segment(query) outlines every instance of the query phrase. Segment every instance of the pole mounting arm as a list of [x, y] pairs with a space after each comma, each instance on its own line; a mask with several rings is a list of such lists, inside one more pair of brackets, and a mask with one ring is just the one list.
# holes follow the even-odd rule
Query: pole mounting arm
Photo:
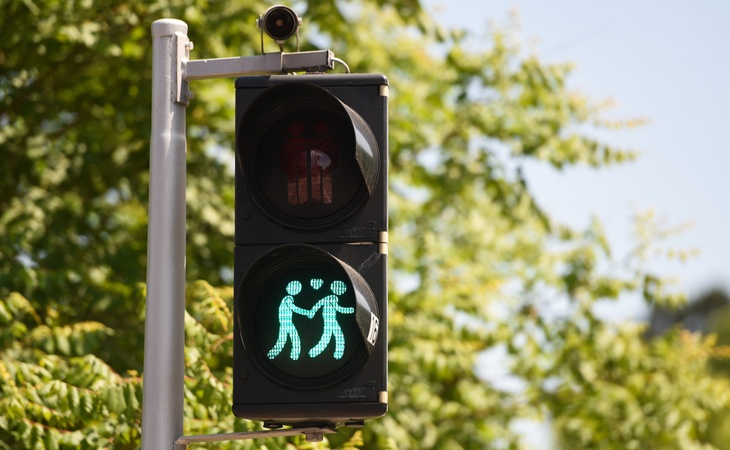
[[333, 69], [336, 59], [334, 53], [329, 50], [324, 50], [289, 53], [282, 52], [259, 55], [224, 58], [193, 60], [188, 59], [190, 52], [193, 48], [193, 44], [184, 33], [176, 32], [173, 38], [173, 44], [176, 50], [175, 54], [176, 74], [173, 85], [173, 95], [174, 101], [187, 106], [193, 94], [189, 89], [189, 81], [194, 80], [257, 75], [280, 74], [303, 71], [310, 72], [322, 72]]

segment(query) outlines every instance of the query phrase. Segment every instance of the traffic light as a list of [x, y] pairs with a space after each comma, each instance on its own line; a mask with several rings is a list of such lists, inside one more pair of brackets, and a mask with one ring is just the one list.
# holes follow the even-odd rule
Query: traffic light
[[387, 92], [387, 80], [383, 75], [344, 74], [338, 75], [263, 76], [239, 78], [236, 83], [236, 195], [233, 413], [239, 417], [263, 421], [267, 427], [301, 424], [361, 424], [363, 420], [384, 415], [387, 410]]

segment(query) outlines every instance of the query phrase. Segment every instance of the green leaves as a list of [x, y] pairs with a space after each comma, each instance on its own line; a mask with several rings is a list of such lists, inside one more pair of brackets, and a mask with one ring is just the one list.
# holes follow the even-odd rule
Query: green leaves
[[[640, 340], [643, 329], [639, 327], [614, 329], [601, 325], [598, 332], [587, 342], [574, 342], [564, 353], [566, 358], [574, 358], [578, 361], [562, 361], [563, 368], [555, 368], [566, 378], [561, 387], [544, 397], [558, 413], [556, 425], [564, 446], [571, 448], [614, 448], [613, 442], [623, 442], [626, 448], [645, 448], [648, 442], [655, 448], [672, 448], [696, 445], [704, 432], [709, 412], [727, 405], [727, 381], [707, 377], [706, 367], [710, 354], [711, 342], [698, 336], [675, 331], [666, 336], [665, 340], [642, 344]], [[620, 414], [621, 421], [606, 422], [605, 417]], [[580, 401], [586, 391], [590, 392], [591, 402]], [[579, 367], [578, 371], [567, 374], [566, 367]]]
[[[5, 443], [22, 442], [29, 448], [97, 448], [115, 442], [115, 448], [134, 448], [138, 445], [139, 431], [140, 411], [142, 392], [141, 378], [120, 376], [101, 360], [93, 355], [112, 333], [99, 323], [79, 323], [69, 327], [57, 327], [44, 325], [28, 301], [15, 292], [6, 299], [0, 299], [0, 310], [12, 311], [16, 314], [9, 320], [3, 320], [3, 329], [17, 330], [12, 340], [3, 340], [0, 349], [0, 414], [0, 441]], [[29, 317], [36, 319], [29, 323], [24, 320]]]

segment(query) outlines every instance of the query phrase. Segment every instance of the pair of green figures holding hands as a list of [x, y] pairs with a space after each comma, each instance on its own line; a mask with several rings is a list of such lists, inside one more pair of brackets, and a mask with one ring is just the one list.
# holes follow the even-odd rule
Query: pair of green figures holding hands
[[[331, 294], [322, 298], [309, 310], [297, 306], [294, 302], [294, 297], [302, 291], [302, 283], [295, 280], [288, 283], [286, 289], [288, 295], [283, 298], [279, 306], [278, 315], [280, 328], [277, 341], [267, 354], [268, 359], [275, 359], [282, 351], [289, 339], [292, 343], [290, 355], [291, 360], [298, 360], [301, 353], [301, 341], [296, 327], [292, 320], [294, 313], [313, 319], [318, 311], [322, 309], [323, 327], [323, 333], [318, 343], [308, 351], [308, 355], [312, 358], [319, 356], [327, 347], [334, 337], [335, 345], [334, 358], [339, 359], [343, 358], [345, 347], [345, 337], [337, 319], [337, 314], [354, 314], [354, 307], [343, 307], [339, 305], [339, 297], [347, 291], [347, 285], [342, 281], [337, 280], [332, 282], [330, 286]], [[323, 280], [315, 278], [309, 281], [312, 288], [318, 290], [323, 284]]]

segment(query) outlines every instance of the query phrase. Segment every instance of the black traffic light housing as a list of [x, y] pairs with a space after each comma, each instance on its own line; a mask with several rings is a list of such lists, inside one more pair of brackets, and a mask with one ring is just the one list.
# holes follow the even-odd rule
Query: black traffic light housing
[[239, 417], [264, 421], [266, 425], [360, 423], [365, 419], [382, 416], [387, 410], [387, 80], [383, 75], [349, 74], [246, 77], [236, 80], [236, 203], [233, 413]]

